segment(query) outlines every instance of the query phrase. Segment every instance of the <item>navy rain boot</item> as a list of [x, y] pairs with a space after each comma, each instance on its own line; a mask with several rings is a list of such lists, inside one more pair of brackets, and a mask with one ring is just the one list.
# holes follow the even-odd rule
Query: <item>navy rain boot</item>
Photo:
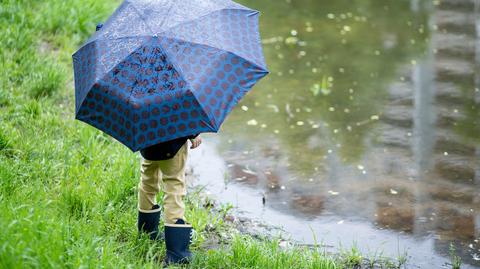
[[160, 218], [161, 213], [161, 209], [159, 205], [153, 205], [152, 210], [144, 211], [138, 211], [138, 220], [137, 225], [139, 233], [145, 233], [149, 234], [151, 240], [164, 240], [164, 235], [158, 229]]
[[189, 249], [192, 231], [192, 226], [181, 219], [178, 219], [175, 224], [165, 224], [165, 233], [166, 253], [166, 257], [165, 264], [168, 265], [173, 263], [178, 264], [189, 264], [192, 255]]

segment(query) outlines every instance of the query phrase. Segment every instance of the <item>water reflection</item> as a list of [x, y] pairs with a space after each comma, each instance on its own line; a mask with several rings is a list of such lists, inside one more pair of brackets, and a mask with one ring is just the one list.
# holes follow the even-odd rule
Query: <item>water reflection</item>
[[480, 183], [480, 0], [406, 1], [381, 0], [347, 1], [290, 0], [277, 2], [244, 0], [245, 4], [264, 11], [261, 19], [267, 62], [272, 73], [249, 94], [223, 125], [217, 150], [226, 164], [226, 187], [238, 192], [255, 193], [244, 199], [255, 199], [264, 195], [273, 221], [283, 219], [280, 224], [306, 241], [312, 240], [307, 227], [298, 230], [298, 223], [307, 223], [319, 231], [327, 230], [342, 237], [342, 242], [348, 242], [353, 230], [364, 231], [360, 244], [370, 238], [378, 238], [369, 242], [374, 245], [401, 235], [408, 243], [415, 264], [440, 265], [448, 258], [450, 244], [454, 244], [463, 261], [473, 266], [480, 266], [480, 197], [477, 190]]

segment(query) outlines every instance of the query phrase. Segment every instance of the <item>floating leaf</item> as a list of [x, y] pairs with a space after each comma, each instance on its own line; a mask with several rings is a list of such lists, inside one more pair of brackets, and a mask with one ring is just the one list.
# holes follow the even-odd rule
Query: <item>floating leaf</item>
[[321, 88], [322, 94], [327, 95], [331, 93], [331, 91], [329, 87], [330, 86], [328, 81], [331, 77], [330, 76], [327, 80], [327, 77], [325, 76], [323, 76], [322, 81]]
[[320, 92], [324, 95], [329, 95], [331, 92], [330, 88], [331, 84], [329, 82], [330, 77], [323, 76], [321, 83], [316, 83], [311, 86], [310, 90], [314, 96], [317, 96]]
[[315, 83], [310, 89], [310, 91], [314, 94], [312, 95], [317, 96], [320, 92], [320, 85], [317, 83]]

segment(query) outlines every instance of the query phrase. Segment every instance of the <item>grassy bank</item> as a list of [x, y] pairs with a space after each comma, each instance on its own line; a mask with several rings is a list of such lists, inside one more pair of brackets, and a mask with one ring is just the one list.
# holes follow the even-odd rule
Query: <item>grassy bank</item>
[[[117, 5], [118, 1], [69, 0], [63, 1], [4, 0], [0, 4], [0, 71], [0, 214], [0, 268], [156, 268], [166, 252], [162, 244], [153, 244], [146, 238], [137, 238], [136, 223], [136, 186], [139, 176], [139, 156], [100, 132], [74, 119], [74, 96], [71, 55], [79, 45], [95, 28], [96, 23], [105, 19]], [[350, 267], [361, 262], [361, 255], [351, 250], [340, 257], [329, 256], [315, 248], [281, 248], [277, 240], [259, 240], [238, 233], [225, 219], [228, 208], [212, 208], [199, 193], [191, 192], [188, 199], [187, 217], [192, 223], [196, 231], [192, 248], [196, 256], [190, 268], [333, 268]], [[211, 237], [220, 238], [218, 248], [207, 250], [203, 247]]]

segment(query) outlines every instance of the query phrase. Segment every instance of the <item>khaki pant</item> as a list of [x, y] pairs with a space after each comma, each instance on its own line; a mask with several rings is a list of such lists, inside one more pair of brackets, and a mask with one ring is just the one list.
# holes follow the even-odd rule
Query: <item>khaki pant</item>
[[164, 214], [164, 218], [165, 224], [174, 224], [178, 218], [186, 221], [184, 214], [185, 210], [185, 205], [183, 199], [186, 194], [185, 173], [185, 166], [188, 154], [188, 142], [186, 142], [172, 159], [156, 161], [147, 160], [142, 157], [141, 166], [141, 177], [138, 186], [138, 209], [143, 212], [151, 212], [152, 207], [156, 204], [156, 196], [159, 192], [161, 183], [164, 194], [163, 200]]

